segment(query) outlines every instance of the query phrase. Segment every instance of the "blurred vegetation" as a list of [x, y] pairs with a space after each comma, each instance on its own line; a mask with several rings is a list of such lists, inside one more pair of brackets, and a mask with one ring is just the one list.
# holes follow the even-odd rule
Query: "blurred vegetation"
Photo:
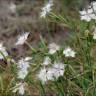
[[[38, 16], [40, 16], [41, 9], [44, 4], [48, 0], [10, 0], [6, 1], [2, 0], [0, 4], [2, 7], [0, 10], [0, 41], [3, 41], [7, 48], [7, 49], [10, 54], [7, 64], [4, 62], [0, 64], [0, 96], [19, 96], [19, 94], [14, 95], [12, 92], [12, 88], [18, 80], [16, 79], [15, 81], [16, 75], [16, 67], [14, 63], [10, 61], [12, 57], [16, 60], [21, 57], [25, 57], [25, 55], [29, 55], [32, 56], [32, 64], [29, 70], [29, 74], [28, 75], [23, 82], [25, 82], [26, 88], [26, 92], [25, 96], [96, 96], [96, 61], [95, 57], [96, 57], [95, 51], [96, 45], [96, 41], [92, 39], [93, 26], [95, 26], [96, 22], [93, 20], [90, 22], [81, 21], [79, 17], [79, 12], [77, 12], [83, 8], [86, 8], [88, 4], [88, 0], [54, 0], [54, 6], [52, 12], [48, 15], [46, 19], [42, 19]], [[64, 64], [68, 64], [65, 70], [64, 76], [62, 76], [55, 81], [48, 81], [48, 84], [43, 85], [37, 80], [35, 75], [42, 66], [41, 64], [45, 56], [50, 56], [50, 57], [54, 62], [58, 57]], [[14, 47], [14, 43], [16, 42], [17, 38], [18, 35], [26, 31], [30, 32], [30, 35], [27, 42], [37, 51], [33, 52], [27, 45], [16, 47]], [[48, 52], [48, 44], [51, 42], [55, 42], [62, 46], [60, 52], [58, 52], [54, 55], [49, 55]], [[71, 46], [76, 52], [76, 58], [66, 58], [62, 53], [63, 49], [67, 46]], [[16, 4], [16, 13], [11, 13], [8, 8], [10, 4], [10, 2]]]

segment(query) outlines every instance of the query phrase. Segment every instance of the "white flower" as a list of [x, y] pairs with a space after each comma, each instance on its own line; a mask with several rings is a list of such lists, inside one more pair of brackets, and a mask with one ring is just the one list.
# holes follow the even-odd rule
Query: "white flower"
[[55, 62], [52, 67], [53, 68], [45, 68], [44, 66], [44, 68], [40, 70], [39, 74], [37, 75], [38, 79], [42, 81], [43, 84], [47, 82], [48, 80], [52, 80], [52, 81], [56, 78], [57, 80], [59, 76], [63, 76], [65, 69], [65, 64], [58, 62], [59, 63]]
[[96, 15], [92, 13], [88, 14], [86, 12], [86, 14], [81, 16], [81, 20], [84, 20], [88, 22], [92, 20], [90, 19], [96, 19]]
[[17, 74], [19, 79], [23, 79], [27, 76], [28, 72], [29, 71], [24, 69], [22, 70], [23, 69], [19, 70]]
[[54, 78], [54, 74], [53, 76], [54, 73], [53, 68], [48, 68], [47, 71], [47, 80], [52, 80], [53, 82]]
[[23, 59], [19, 60], [18, 64], [18, 68], [23, 69], [28, 69], [26, 68], [30, 67], [29, 64], [28, 60], [27, 62], [26, 59], [21, 58]]
[[32, 57], [27, 57], [26, 56], [25, 61], [28, 61], [32, 59]]
[[[0, 43], [0, 59], [4, 59], [4, 56], [6, 57], [6, 56], [8, 56], [8, 54], [5, 47], [3, 45], [2, 43]], [[3, 56], [3, 55], [5, 55]]]
[[76, 53], [69, 47], [67, 48], [63, 51], [63, 53], [65, 56], [66, 57], [75, 57], [75, 55]]
[[52, 71], [53, 77], [57, 78], [56, 79], [61, 76], [63, 76], [65, 69], [65, 64], [64, 64], [60, 62], [55, 62], [52, 67], [51, 69]]
[[96, 32], [93, 36], [93, 39], [96, 39]]
[[23, 45], [27, 39], [29, 35], [29, 32], [25, 32], [25, 33], [19, 36], [17, 42], [16, 41], [15, 45]]
[[48, 80], [47, 77], [47, 70], [48, 69], [45, 68], [41, 69], [38, 75], [37, 74], [38, 79], [42, 81], [42, 83], [44, 83]]
[[40, 14], [41, 19], [42, 17], [45, 18], [47, 14], [51, 11], [51, 7], [53, 6], [53, 0], [49, 0], [49, 2], [42, 8], [42, 12]]
[[58, 44], [53, 43], [49, 44], [49, 45], [48, 49], [49, 47], [49, 52], [50, 54], [54, 54], [56, 51], [60, 50], [60, 46], [56, 45]]
[[43, 63], [43, 65], [47, 65], [51, 63], [51, 59], [49, 57], [45, 57]]
[[28, 68], [30, 67], [29, 64], [28, 60], [27, 62], [26, 59], [21, 58], [23, 59], [19, 60], [17, 66], [18, 70], [17, 74], [19, 79], [23, 79], [27, 76], [28, 72]]
[[[84, 9], [83, 11], [79, 11], [81, 19], [82, 20], [84, 20], [88, 22], [92, 20], [90, 19], [96, 19], [96, 13], [95, 15], [96, 11], [96, 2], [93, 2], [91, 3], [92, 7], [90, 6], [89, 5], [87, 10]], [[94, 14], [94, 12], [95, 12], [95, 13]]]
[[11, 3], [9, 9], [12, 13], [15, 13], [16, 11], [16, 5], [13, 3]]
[[93, 39], [96, 39], [96, 29], [95, 27], [93, 34]]
[[17, 85], [15, 86], [13, 91], [11, 92], [15, 93], [17, 92], [21, 95], [24, 95], [25, 92], [24, 85], [23, 83], [17, 83], [19, 84], [15, 84]]
[[50, 67], [50, 70], [49, 68], [45, 68], [44, 66], [44, 68], [40, 70], [39, 74], [37, 76], [38, 79], [42, 81], [43, 84], [47, 82], [49, 80], [54, 80], [53, 76], [53, 72]]
[[96, 12], [96, 1], [92, 2], [91, 1], [91, 5], [94, 11]]
[[90, 15], [83, 15], [85, 16], [81, 16], [81, 20], [84, 20], [88, 22], [91, 21], [91, 17], [88, 16]]

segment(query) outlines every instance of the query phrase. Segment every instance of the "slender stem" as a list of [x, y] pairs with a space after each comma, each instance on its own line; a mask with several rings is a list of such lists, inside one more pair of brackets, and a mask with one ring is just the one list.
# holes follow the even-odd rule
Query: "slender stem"
[[26, 40], [25, 43], [33, 52], [37, 52]]

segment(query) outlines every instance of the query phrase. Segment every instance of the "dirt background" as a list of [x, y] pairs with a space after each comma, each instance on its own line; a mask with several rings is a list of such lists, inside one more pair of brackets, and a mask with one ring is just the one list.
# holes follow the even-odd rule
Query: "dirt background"
[[[46, 0], [0, 0], [0, 42], [3, 42], [6, 47], [9, 54], [11, 56], [14, 58], [18, 58], [22, 56], [25, 56], [26, 52], [28, 49], [25, 45], [23, 46], [15, 46], [15, 43], [17, 39], [18, 35], [22, 34], [24, 32], [30, 32], [29, 39], [28, 37], [28, 41], [32, 46], [36, 47], [37, 45], [40, 41], [40, 34], [44, 38], [47, 43], [54, 42], [59, 43], [63, 42], [64, 38], [66, 38], [67, 35], [69, 31], [68, 30], [68, 29], [63, 26], [61, 26], [58, 24], [50, 22], [51, 23], [46, 22], [46, 20], [40, 18], [40, 15], [41, 9], [44, 5], [46, 2]], [[56, 0], [58, 1], [54, 2], [54, 5], [57, 6], [56, 9], [59, 13], [60, 12], [62, 11], [61, 7], [62, 7], [59, 1], [60, 0]], [[16, 6], [16, 11], [14, 12], [11, 10], [10, 9], [11, 6], [15, 4]]]

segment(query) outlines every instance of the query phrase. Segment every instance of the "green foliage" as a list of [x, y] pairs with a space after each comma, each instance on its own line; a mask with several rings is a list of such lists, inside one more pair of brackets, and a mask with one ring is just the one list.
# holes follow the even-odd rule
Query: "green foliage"
[[[56, 23], [62, 27], [67, 27], [69, 30], [70, 34], [68, 34], [68, 37], [63, 43], [60, 47], [60, 50], [59, 50], [55, 53], [53, 55], [48, 53], [48, 46], [46, 42], [47, 42], [41, 35], [40, 37], [40, 41], [37, 48], [33, 48], [27, 41], [26, 44], [30, 49], [30, 52], [32, 59], [30, 62], [30, 68], [28, 69], [29, 73], [28, 74], [24, 80], [19, 80], [17, 77], [17, 67], [15, 63], [11, 62], [11, 58], [5, 58], [5, 61], [9, 64], [5, 67], [0, 65], [0, 96], [19, 96], [18, 91], [17, 93], [13, 93], [12, 91], [14, 88], [15, 83], [21, 81], [25, 83], [26, 87], [26, 91], [25, 96], [46, 96], [46, 95], [48, 91], [48, 96], [92, 96], [96, 96], [96, 55], [95, 51], [96, 45], [96, 40], [93, 39], [92, 27], [95, 26], [95, 22], [94, 20], [90, 22], [81, 21], [78, 19], [73, 19], [69, 17], [71, 16], [65, 15], [59, 15], [52, 12], [51, 11], [47, 19], [50, 23], [51, 20], [51, 22]], [[47, 56], [52, 60], [50, 65], [44, 67], [48, 67], [52, 66], [54, 61], [61, 61], [66, 65], [64, 74], [58, 78], [55, 78], [54, 76], [54, 80], [50, 80], [46, 83], [44, 84], [39, 80], [38, 79], [36, 74], [38, 74], [39, 70], [43, 67], [42, 62], [43, 64], [44, 57], [45, 57]], [[66, 48], [66, 46], [69, 46], [76, 51], [76, 55], [74, 58], [70, 57], [66, 57], [63, 53], [64, 48]], [[64, 3], [67, 7], [76, 4], [80, 6], [81, 6], [83, 1], [81, 0], [64, 0]], [[19, 13], [22, 14], [24, 13]], [[95, 56], [94, 54], [95, 52]]]

